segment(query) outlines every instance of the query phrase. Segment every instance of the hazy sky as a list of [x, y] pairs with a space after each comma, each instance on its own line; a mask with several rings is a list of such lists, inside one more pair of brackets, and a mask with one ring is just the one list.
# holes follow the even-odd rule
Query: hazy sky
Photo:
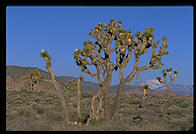
[[[86, 74], [81, 72], [79, 67], [75, 65], [75, 61], [73, 58], [73, 54], [76, 48], [83, 48], [83, 41], [92, 39], [88, 34], [93, 27], [100, 22], [103, 23], [109, 23], [112, 17], [116, 21], [122, 20], [123, 22], [122, 28], [131, 30], [133, 35], [138, 31], [144, 31], [146, 27], [154, 27], [155, 42], [164, 36], [168, 37], [168, 50], [170, 54], [167, 56], [163, 56], [162, 61], [165, 65], [161, 70], [148, 70], [141, 73], [141, 80], [147, 80], [156, 79], [157, 76], [162, 76], [161, 71], [169, 67], [173, 67], [174, 70], [178, 70], [179, 74], [174, 83], [175, 84], [183, 84], [188, 85], [193, 84], [193, 6], [168, 6], [170, 7], [152, 6], [141, 7], [137, 6], [117, 7], [86, 6], [55, 6], [48, 7], [46, 6], [8, 6], [6, 12], [6, 65], [14, 65], [28, 67], [37, 67], [43, 70], [47, 71], [45, 68], [45, 61], [39, 56], [42, 49], [47, 50], [52, 57], [52, 68], [57, 76], [69, 76], [78, 77], [81, 75], [85, 77], [85, 80], [90, 81], [97, 82], [95, 78], [93, 78]], [[141, 57], [142, 63], [139, 65], [144, 65], [149, 62], [150, 54]], [[113, 76], [112, 84], [119, 84], [118, 72], [115, 72]], [[126, 75], [131, 71], [133, 62], [131, 61], [125, 72]], [[134, 79], [130, 84], [135, 84], [135, 77]], [[133, 56], [131, 60], [133, 61]]]

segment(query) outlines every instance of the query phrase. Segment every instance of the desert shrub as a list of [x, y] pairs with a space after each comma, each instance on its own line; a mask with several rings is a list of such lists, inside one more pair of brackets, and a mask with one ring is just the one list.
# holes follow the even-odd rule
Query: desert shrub
[[94, 96], [90, 93], [83, 93], [82, 95], [82, 99], [86, 98], [90, 98]]
[[190, 127], [188, 125], [187, 123], [187, 120], [184, 118], [172, 118], [171, 121], [170, 127], [174, 129], [175, 130], [184, 130]]
[[137, 98], [132, 98], [130, 101], [131, 104], [140, 104], [141, 103], [141, 99]]
[[23, 104], [23, 101], [21, 100], [17, 100], [13, 103], [16, 105], [20, 105]]
[[21, 107], [17, 107], [16, 109], [18, 113], [19, 116], [32, 117], [34, 117], [36, 114], [33, 110], [31, 106], [19, 106]]
[[62, 112], [54, 111], [56, 112], [50, 111], [48, 115], [48, 119], [52, 122], [60, 122], [64, 121], [63, 113]]
[[171, 105], [168, 109], [168, 112], [172, 114], [177, 114], [178, 115], [183, 114], [181, 112], [181, 108], [175, 105]]
[[77, 122], [79, 122], [83, 123], [85, 119], [85, 117], [81, 115], [82, 116], [78, 116], [77, 118]]
[[149, 102], [144, 105], [147, 107], [159, 107], [159, 105], [154, 103], [155, 102]]
[[18, 114], [17, 110], [13, 110], [13, 111], [6, 112], [6, 118], [8, 119], [12, 119], [18, 116]]
[[43, 107], [39, 106], [33, 106], [33, 108], [37, 113], [38, 114], [43, 114], [45, 110]]
[[183, 108], [187, 108], [191, 105], [187, 102], [183, 102], [177, 105], [180, 107]]

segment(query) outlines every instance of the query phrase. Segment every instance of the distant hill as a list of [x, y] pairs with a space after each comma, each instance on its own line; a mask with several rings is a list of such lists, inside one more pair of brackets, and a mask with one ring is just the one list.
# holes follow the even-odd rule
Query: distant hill
[[[193, 87], [188, 85], [172, 85], [171, 87], [171, 91], [172, 91], [178, 94], [185, 94], [192, 95], [193, 93]], [[161, 91], [162, 91], [166, 89], [166, 87], [162, 86], [163, 87], [159, 87], [154, 90]]]
[[[40, 78], [47, 80], [51, 80], [51, 77], [49, 73], [38, 68], [34, 67], [29, 67], [11, 66], [6, 66], [6, 86], [7, 88], [10, 87], [10, 89], [20, 89], [18, 88], [24, 89], [28, 87], [26, 86], [25, 85], [25, 80], [23, 79], [26, 74], [27, 74], [30, 69], [38, 69], [41, 73], [42, 77]], [[98, 90], [98, 84], [93, 82], [82, 81], [82, 89], [85, 91], [91, 91], [93, 92]], [[68, 76], [59, 76], [61, 77], [56, 76], [57, 81], [62, 88], [68, 82], [73, 80], [77, 80], [77, 78]], [[55, 89], [52, 83], [52, 82], [45, 83], [43, 82], [41, 83], [39, 83], [38, 87], [44, 90], [53, 90]]]
[[[25, 83], [24, 76], [28, 73], [29, 69], [38, 69], [41, 73], [43, 79], [47, 80], [51, 80], [50, 74], [47, 72], [40, 69], [36, 67], [30, 67], [10, 66], [6, 66], [6, 88], [9, 89], [26, 89], [27, 87]], [[159, 83], [157, 83], [157, 80], [149, 80], [145, 82], [144, 81], [140, 81], [133, 85], [125, 85], [124, 89], [122, 90], [125, 92], [142, 92], [142, 90], [141, 86], [144, 84], [148, 84], [151, 90], [155, 90], [157, 92], [161, 92], [166, 88]], [[192, 86], [178, 85], [173, 85], [172, 88], [173, 91], [180, 94], [189, 94], [189, 95], [193, 94], [193, 88]], [[82, 89], [84, 92], [91, 91], [89, 92], [94, 92], [98, 90], [98, 84], [93, 82], [87, 81], [84, 80], [82, 83]], [[77, 78], [69, 76], [56, 76], [57, 81], [62, 89], [67, 82], [74, 80], [77, 80]], [[53, 84], [51, 83], [53, 82], [46, 83], [42, 82], [36, 87], [43, 90], [53, 90], [55, 89]], [[110, 92], [116, 92], [118, 88], [118, 85], [112, 85], [110, 88]]]
[[[145, 84], [147, 84], [151, 90], [155, 91], [156, 92], [162, 92], [167, 88], [162, 84], [157, 81], [159, 80], [149, 80], [145, 81], [140, 81], [136, 82], [136, 84], [134, 85], [141, 86]], [[172, 91], [178, 94], [183, 94], [192, 95], [193, 93], [193, 86], [189, 85], [183, 85], [175, 84], [171, 86], [171, 91]]]

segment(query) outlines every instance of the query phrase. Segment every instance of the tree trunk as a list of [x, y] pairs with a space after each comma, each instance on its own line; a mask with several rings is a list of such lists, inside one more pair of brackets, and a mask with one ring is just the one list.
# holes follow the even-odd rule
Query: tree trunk
[[125, 83], [124, 81], [121, 81], [118, 87], [118, 90], [116, 94], [112, 109], [112, 114], [111, 119], [113, 120], [118, 107], [119, 102], [121, 94], [123, 90]]
[[[96, 95], [94, 96], [93, 96], [91, 104], [90, 112], [90, 116], [87, 121], [87, 127], [89, 124], [91, 119], [95, 119], [99, 116], [99, 112], [103, 111], [102, 110], [102, 99], [101, 101], [102, 97], [101, 99], [102, 91], [103, 93], [102, 87], [100, 88], [99, 89]], [[97, 108], [96, 107], [96, 103], [95, 103], [97, 98], [99, 98], [99, 102]]]
[[55, 87], [61, 102], [62, 106], [64, 109], [64, 115], [66, 119], [65, 119], [68, 124], [70, 123], [69, 118], [67, 107], [66, 103], [65, 102], [63, 94], [56, 80], [54, 73], [49, 65], [51, 64], [49, 63], [46, 64], [50, 64], [46, 66], [46, 69], [50, 72], [52, 80], [53, 83]]
[[110, 111], [109, 98], [109, 90], [108, 89], [104, 89], [104, 118], [105, 120], [109, 120], [110, 116]]
[[104, 104], [104, 118], [106, 121], [110, 119], [111, 115], [109, 97], [109, 92], [111, 80], [112, 79], [108, 79], [105, 84], [103, 88], [104, 92], [103, 90]]
[[167, 87], [167, 97], [171, 96], [170, 95], [170, 87]]
[[79, 116], [83, 115], [81, 113], [81, 98], [82, 94], [81, 85], [81, 81], [82, 80], [78, 79], [77, 84], [77, 108], [78, 116]]

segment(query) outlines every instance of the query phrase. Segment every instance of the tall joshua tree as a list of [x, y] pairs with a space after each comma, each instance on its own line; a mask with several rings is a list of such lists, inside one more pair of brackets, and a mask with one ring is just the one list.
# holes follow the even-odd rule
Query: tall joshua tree
[[[171, 68], [169, 68], [165, 70], [162, 70], [162, 76], [163, 74], [164, 81], [161, 80], [161, 77], [157, 77], [157, 80], [165, 86], [167, 87], [167, 93], [166, 91], [168, 98], [170, 94], [170, 89], [172, 85], [172, 84], [176, 78], [178, 74], [178, 71], [174, 71], [174, 75], [172, 78], [172, 70], [174, 69]], [[170, 82], [168, 82], [167, 73], [169, 74]]]
[[[160, 40], [156, 41], [157, 42], [153, 41], [154, 39], [153, 28], [151, 27], [147, 27], [144, 32], [136, 32], [136, 34], [132, 36], [130, 32], [125, 30], [124, 30], [119, 34], [119, 38], [117, 38], [117, 41], [121, 42], [119, 46], [116, 50], [117, 50], [116, 64], [119, 69], [120, 81], [115, 99], [112, 108], [112, 114], [111, 118], [113, 118], [118, 106], [120, 96], [125, 85], [127, 83], [131, 82], [131, 81], [135, 76], [137, 73], [137, 78], [139, 78], [139, 73], [146, 70], [153, 69], [160, 69], [164, 65], [161, 61], [162, 56], [165, 55], [170, 54], [164, 50], [168, 47], [167, 43], [167, 39], [166, 37], [162, 37], [162, 45], [157, 53], [156, 50], [160, 42]], [[128, 77], [124, 77], [124, 70], [129, 62], [133, 51], [134, 55], [134, 62], [132, 71], [126, 76]], [[151, 57], [149, 62], [145, 65], [140, 67], [139, 64], [141, 62], [140, 59], [141, 56], [146, 54], [151, 47]]]
[[[97, 40], [94, 42], [90, 40], [86, 41], [83, 42], [84, 47], [82, 50], [78, 49], [77, 48], [74, 54], [74, 57], [78, 66], [81, 67], [82, 72], [84, 72], [88, 74], [93, 77], [96, 77], [99, 83], [100, 87], [98, 93], [100, 97], [101, 93], [102, 92], [103, 92], [104, 100], [104, 118], [107, 119], [110, 115], [109, 95], [109, 91], [110, 85], [112, 78], [112, 73], [116, 68], [115, 69], [115, 65], [111, 60], [111, 56], [113, 52], [115, 52], [116, 48], [120, 44], [116, 42], [115, 48], [111, 48], [112, 42], [117, 40], [117, 38], [118, 34], [121, 29], [121, 22], [118, 23], [120, 24], [115, 24], [113, 19], [110, 24], [102, 24], [100, 23], [95, 26], [95, 28], [90, 31], [89, 35], [93, 37], [93, 38]], [[91, 71], [90, 70], [89, 66], [94, 66], [95, 68], [95, 72]]]
[[48, 51], [42, 50], [41, 55], [40, 53], [41, 57], [43, 57], [46, 62], [46, 66], [45, 66], [46, 68], [50, 73], [52, 81], [55, 87], [61, 102], [61, 104], [64, 109], [64, 113], [65, 119], [68, 124], [70, 123], [68, 111], [66, 101], [65, 102], [64, 97], [61, 89], [56, 80], [56, 78], [54, 72], [52, 71], [51, 64], [51, 56], [46, 52]]
[[[88, 34], [97, 40], [93, 44], [93, 41], [85, 41], [83, 50], [77, 49], [74, 55], [75, 60], [77, 65], [82, 68], [82, 71], [92, 76], [93, 77], [97, 77], [98, 82], [101, 86], [99, 88], [103, 90], [104, 102], [104, 118], [107, 120], [111, 119], [111, 117], [114, 117], [119, 101], [120, 96], [125, 85], [125, 84], [130, 82], [138, 72], [138, 79], [139, 77], [139, 73], [145, 70], [151, 69], [159, 69], [164, 65], [161, 62], [161, 57], [169, 53], [164, 51], [167, 46], [167, 38], [165, 37], [162, 38], [162, 46], [159, 51], [160, 52], [155, 52], [160, 42], [161, 41], [154, 42], [153, 27], [146, 28], [144, 33], [138, 31], [133, 37], [130, 30], [126, 30], [121, 28], [122, 24], [121, 20], [117, 25], [113, 19], [111, 19], [110, 24], [102, 24], [100, 23]], [[111, 83], [112, 77], [112, 73], [118, 70], [119, 68], [120, 82], [113, 105], [111, 106], [109, 102], [109, 88]], [[145, 54], [149, 49], [151, 46], [152, 48], [151, 54], [151, 59], [146, 66], [139, 67], [140, 56]], [[131, 58], [132, 53], [134, 51], [135, 59], [134, 67], [132, 71], [128, 76], [124, 78], [124, 70]], [[93, 73], [89, 68], [91, 65], [95, 67], [97, 73]], [[116, 52], [116, 60], [112, 61], [112, 54]], [[111, 47], [113, 43], [113, 48]], [[135, 40], [134, 38], [135, 35]]]

